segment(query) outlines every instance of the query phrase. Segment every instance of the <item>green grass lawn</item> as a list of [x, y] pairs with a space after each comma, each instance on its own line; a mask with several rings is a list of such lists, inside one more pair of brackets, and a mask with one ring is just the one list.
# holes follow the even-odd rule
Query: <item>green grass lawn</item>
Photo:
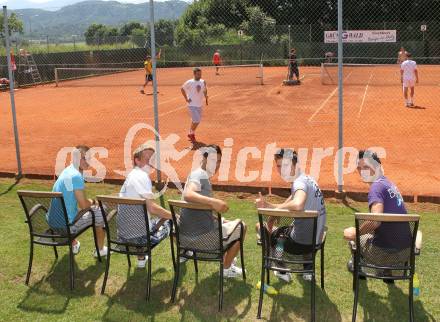
[[[80, 254], [76, 256], [76, 288], [72, 293], [69, 289], [67, 249], [61, 249], [59, 260], [55, 261], [52, 248], [36, 246], [33, 269], [29, 287], [24, 284], [28, 261], [29, 247], [28, 227], [24, 222], [25, 217], [16, 194], [17, 189], [50, 190], [51, 182], [22, 180], [17, 186], [12, 179], [0, 179], [0, 321], [7, 321], [186, 321], [255, 321], [259, 294], [254, 285], [259, 281], [261, 265], [261, 249], [257, 245], [253, 231], [257, 218], [251, 195], [220, 194], [226, 198], [231, 208], [226, 217], [241, 217], [250, 228], [244, 247], [248, 280], [244, 282], [240, 279], [225, 281], [224, 309], [220, 315], [217, 311], [218, 265], [211, 263], [200, 263], [198, 277], [194, 272], [194, 267], [190, 261], [184, 265], [176, 303], [170, 303], [173, 273], [169, 243], [168, 239], [153, 251], [152, 296], [148, 304], [145, 300], [146, 271], [134, 268], [128, 269], [125, 255], [112, 255], [109, 278], [105, 295], [99, 295], [105, 266], [92, 258], [93, 240], [91, 231], [87, 232], [80, 238], [82, 245]], [[329, 230], [326, 248], [325, 274], [326, 290], [316, 287], [317, 321], [351, 321], [353, 299], [351, 276], [346, 269], [349, 251], [341, 236], [344, 227], [354, 225], [353, 210], [366, 210], [366, 204], [350, 202], [347, 206], [327, 199], [328, 223]], [[415, 299], [416, 321], [440, 321], [440, 275], [439, 271], [440, 227], [439, 206], [419, 204], [409, 206], [410, 210], [422, 215], [420, 227], [424, 234], [422, 254], [417, 260], [417, 269], [421, 282], [421, 295]], [[358, 309], [358, 321], [408, 321], [408, 282], [397, 282], [393, 287], [376, 280], [361, 283], [360, 302]], [[310, 284], [297, 277], [289, 284], [279, 281], [272, 275], [272, 285], [279, 290], [279, 295], [273, 297], [265, 296], [262, 316], [264, 320], [281, 321], [308, 321], [310, 317]], [[89, 196], [116, 192], [120, 187], [101, 184], [91, 184], [87, 186]], [[168, 197], [177, 197], [176, 192], [170, 192]]]

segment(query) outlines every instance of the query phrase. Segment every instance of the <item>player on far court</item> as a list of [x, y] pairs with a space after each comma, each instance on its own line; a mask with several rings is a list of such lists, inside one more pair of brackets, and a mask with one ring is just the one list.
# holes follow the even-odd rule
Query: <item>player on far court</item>
[[202, 78], [202, 72], [201, 68], [197, 67], [193, 69], [193, 73], [194, 77], [184, 83], [181, 89], [182, 94], [185, 100], [188, 104], [189, 111], [191, 116], [191, 120], [192, 120], [188, 136], [189, 140], [193, 143], [196, 143], [195, 132], [197, 128], [201, 121], [202, 113], [203, 101], [205, 100], [207, 106], [208, 104], [208, 92], [206, 82]]
[[[145, 89], [147, 85], [148, 85], [150, 81], [153, 81], [153, 69], [152, 58], [149, 54], [146, 58], [146, 60], [144, 63], [145, 73], [146, 71], [145, 81], [143, 86], [140, 91], [143, 94], [145, 94]], [[156, 59], [160, 59], [161, 54], [161, 50], [160, 49], [157, 55], [156, 54]]]
[[288, 56], [289, 62], [289, 67], [288, 80], [293, 80], [293, 76], [295, 75], [296, 79], [298, 82], [300, 81], [299, 76], [299, 71], [297, 61], [296, 49], [294, 48], [292, 48], [289, 54], [289, 58]]
[[407, 58], [407, 56], [408, 52], [406, 51], [404, 47], [401, 47], [398, 53], [398, 57], [397, 62], [398, 64], [402, 64]]
[[[401, 65], [401, 82], [403, 85], [403, 92], [406, 104], [406, 107], [414, 107], [414, 101], [415, 83], [419, 83], [419, 79], [416, 61], [412, 60], [411, 52], [406, 54], [407, 58]], [[410, 88], [410, 96], [408, 99], [408, 91]]]
[[216, 75], [219, 75], [219, 69], [222, 63], [222, 61], [220, 53], [218, 49], [217, 49], [214, 54], [213, 57], [213, 65], [216, 66]]

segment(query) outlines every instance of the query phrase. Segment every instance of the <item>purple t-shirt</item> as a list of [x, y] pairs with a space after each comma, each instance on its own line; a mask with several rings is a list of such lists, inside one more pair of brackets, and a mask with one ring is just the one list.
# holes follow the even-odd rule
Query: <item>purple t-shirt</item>
[[[383, 213], [399, 214], [407, 214], [402, 196], [396, 186], [390, 181], [386, 177], [382, 176], [371, 185], [368, 197], [368, 202], [370, 210], [374, 203], [382, 203], [384, 208]], [[408, 223], [383, 223], [375, 230], [373, 244], [379, 247], [400, 250], [411, 246], [411, 233]]]

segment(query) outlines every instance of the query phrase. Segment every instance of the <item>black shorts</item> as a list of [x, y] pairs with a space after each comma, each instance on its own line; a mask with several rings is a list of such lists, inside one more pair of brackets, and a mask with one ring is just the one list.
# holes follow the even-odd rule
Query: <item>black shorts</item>
[[153, 81], [153, 75], [151, 74], [147, 74], [146, 77], [146, 81]]

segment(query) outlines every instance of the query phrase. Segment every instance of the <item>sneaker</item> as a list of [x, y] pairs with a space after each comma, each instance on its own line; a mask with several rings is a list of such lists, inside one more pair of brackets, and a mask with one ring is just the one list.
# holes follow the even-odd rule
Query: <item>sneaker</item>
[[[179, 261], [181, 262], [179, 263], [184, 263], [188, 261], [189, 259], [184, 257], [180, 257]], [[184, 253], [188, 256], [193, 256], [193, 251], [187, 251]]]
[[287, 272], [284, 272], [274, 271], [274, 275], [279, 279], [285, 281], [286, 283], [290, 283], [291, 281], [291, 274]]
[[78, 241], [77, 240], [75, 245], [72, 245], [72, 251], [74, 255], [77, 255], [80, 251], [80, 242]]
[[241, 268], [237, 266], [230, 264], [232, 265], [228, 268], [223, 270], [224, 277], [229, 278], [233, 278], [241, 276], [243, 272]]
[[[107, 256], [108, 252], [108, 249], [105, 245], [99, 252], [100, 256], [103, 257]], [[93, 254], [94, 257], [97, 258], [98, 258], [98, 253], [97, 255], [96, 249]]]
[[146, 254], [143, 259], [139, 259], [138, 257], [137, 264], [137, 268], [145, 268], [146, 266], [146, 264], [148, 260], [148, 256]]
[[303, 275], [303, 279], [306, 281], [312, 281], [313, 276], [311, 275], [313, 274], [308, 273], [304, 273]]

